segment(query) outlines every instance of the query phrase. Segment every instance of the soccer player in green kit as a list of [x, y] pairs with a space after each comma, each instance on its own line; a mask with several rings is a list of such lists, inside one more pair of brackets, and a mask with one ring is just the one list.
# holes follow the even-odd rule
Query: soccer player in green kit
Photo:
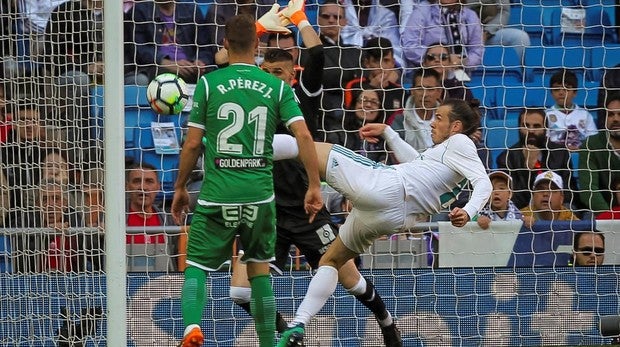
[[305, 167], [309, 180], [305, 201], [305, 209], [311, 219], [322, 207], [317, 157], [312, 139], [291, 88], [281, 80], [261, 70], [254, 65], [254, 53], [258, 43], [256, 35], [254, 18], [246, 15], [231, 17], [226, 24], [224, 46], [228, 51], [230, 65], [201, 77], [195, 90], [187, 137], [182, 149], [172, 208], [173, 218], [181, 225], [188, 210], [189, 197], [186, 187], [186, 182], [201, 152], [202, 136], [206, 137], [204, 179], [192, 221], [187, 250], [187, 267], [182, 291], [181, 308], [186, 329], [180, 347], [198, 347], [204, 343], [204, 336], [199, 326], [206, 303], [206, 277], [208, 271], [216, 271], [232, 257], [232, 245], [236, 235], [240, 236], [245, 252], [241, 260], [247, 263], [247, 274], [251, 284], [251, 306], [261, 347], [273, 346], [275, 342], [275, 318], [276, 306], [269, 274], [269, 262], [273, 260], [276, 235], [275, 228], [275, 205], [272, 172], [272, 142], [278, 121], [286, 124], [295, 136], [300, 149], [300, 158]]

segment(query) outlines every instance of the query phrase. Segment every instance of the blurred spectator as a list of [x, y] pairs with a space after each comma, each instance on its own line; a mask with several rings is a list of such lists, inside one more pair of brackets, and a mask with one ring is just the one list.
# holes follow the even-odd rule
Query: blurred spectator
[[211, 44], [216, 43], [219, 47], [223, 47], [224, 27], [227, 19], [239, 14], [247, 14], [252, 16], [253, 18], [258, 19], [270, 10], [275, 1], [269, 0], [217, 0], [211, 3], [206, 15], [206, 22], [209, 26], [208, 34], [204, 39]]
[[38, 100], [32, 99], [15, 99], [13, 128], [9, 133], [6, 143], [0, 147], [0, 165], [4, 172], [10, 188], [9, 192], [12, 209], [8, 215], [5, 227], [21, 227], [27, 224], [25, 219], [28, 215], [29, 209], [35, 207], [35, 186], [39, 183], [40, 171], [40, 160], [42, 155], [41, 140], [40, 117], [38, 105]]
[[479, 213], [479, 215], [476, 220], [478, 225], [483, 229], [488, 229], [491, 222], [494, 221], [503, 221], [522, 220], [522, 213], [511, 200], [512, 194], [512, 177], [505, 172], [501, 171], [495, 171], [488, 174], [493, 186], [493, 191], [489, 202]]
[[379, 0], [343, 0], [347, 22], [345, 27], [341, 31], [342, 42], [346, 44], [350, 44], [358, 46], [365, 46], [368, 40], [375, 37], [383, 37], [388, 39], [393, 45], [393, 56], [400, 68], [404, 66], [398, 20], [394, 12], [382, 5]]
[[[604, 129], [605, 125], [606, 111], [605, 109], [606, 101], [611, 95], [620, 93], [620, 63], [612, 67], [604, 69], [600, 87], [598, 91], [597, 102], [598, 115], [597, 120], [598, 129]], [[620, 6], [618, 6], [618, 11], [620, 11]], [[620, 26], [618, 26], [619, 30]]]
[[264, 49], [275, 48], [279, 48], [283, 50], [288, 52], [292, 56], [295, 63], [295, 71], [297, 75], [303, 70], [299, 64], [300, 50], [296, 43], [295, 38], [292, 34], [287, 34], [269, 33], [267, 40], [267, 45]]
[[14, 27], [13, 37], [17, 38], [15, 45], [16, 49], [5, 63], [7, 75], [12, 77], [36, 75], [41, 63], [44, 63], [45, 43], [45, 33], [48, 21], [51, 14], [54, 9], [68, 0], [49, 0], [45, 1], [35, 0], [20, 0], [14, 1], [17, 12], [14, 21], [13, 29]]
[[440, 43], [450, 49], [450, 63], [458, 68], [473, 69], [481, 64], [484, 50], [482, 26], [476, 13], [470, 9], [461, 5], [460, 0], [439, 0], [435, 3], [422, 2], [414, 7], [405, 24], [402, 36], [403, 51], [409, 67], [421, 66], [427, 48], [432, 44]]
[[55, 105], [54, 111], [46, 115], [49, 121], [59, 128], [64, 128], [69, 136], [68, 141], [86, 152], [90, 144], [90, 84], [102, 84], [104, 75], [103, 50], [103, 0], [72, 0], [61, 4], [52, 11], [46, 29], [45, 56], [47, 60], [46, 69], [53, 81], [52, 85], [44, 84], [42, 88], [45, 96], [53, 96]]
[[88, 227], [96, 227], [103, 228], [104, 226], [104, 177], [104, 172], [102, 168], [90, 170], [86, 173], [83, 184], [84, 216], [84, 224]]
[[5, 220], [10, 210], [11, 204], [10, 206], [11, 201], [9, 193], [9, 187], [8, 182], [4, 173], [4, 171], [0, 171], [0, 227], [5, 227]]
[[588, 136], [595, 135], [598, 131], [593, 118], [589, 111], [573, 103], [573, 99], [577, 96], [578, 82], [577, 77], [573, 72], [566, 70], [561, 70], [552, 75], [549, 85], [555, 104], [550, 108], [546, 112], [548, 131], [547, 135], [551, 141], [566, 147], [570, 150], [577, 150]]
[[79, 173], [74, 167], [73, 161], [68, 158], [67, 153], [69, 152], [55, 148], [51, 148], [44, 153], [41, 159], [41, 180], [53, 179], [62, 184], [67, 193], [68, 203], [70, 207], [78, 210], [82, 209], [83, 203], [82, 194], [77, 192], [76, 183], [79, 183], [79, 178], [75, 177], [79, 175]]
[[382, 92], [365, 85], [365, 88], [353, 94], [355, 101], [345, 115], [343, 136], [341, 144], [350, 149], [367, 157], [376, 162], [381, 162], [385, 163], [387, 159], [387, 152], [385, 147], [385, 143], [382, 139], [377, 143], [371, 143], [361, 139], [358, 132], [359, 128], [365, 124], [370, 123], [385, 123], [386, 119], [385, 112], [381, 109], [382, 97]]
[[7, 95], [5, 89], [6, 84], [2, 81], [0, 84], [0, 144], [6, 143], [8, 135], [11, 130], [12, 126], [12, 116], [10, 111], [7, 107]]
[[346, 84], [345, 89], [345, 104], [349, 109], [353, 100], [352, 95], [352, 91], [361, 88], [362, 84], [367, 84], [371, 87], [382, 90], [384, 97], [382, 106], [388, 118], [396, 112], [401, 110], [403, 106], [405, 98], [405, 92], [400, 83], [400, 71], [397, 69], [394, 54], [393, 44], [387, 39], [382, 37], [375, 37], [368, 40], [364, 46], [362, 56], [362, 64], [363, 72], [362, 77], [353, 79]]
[[[524, 109], [519, 116], [519, 141], [500, 154], [497, 159], [497, 167], [501, 170], [507, 170], [513, 179], [513, 196], [512, 200], [518, 208], [523, 208], [530, 203], [530, 188], [537, 175], [549, 170], [561, 176], [563, 182], [568, 182], [572, 190], [576, 185], [571, 177], [572, 165], [570, 153], [565, 147], [549, 142], [546, 136], [545, 110], [541, 109]], [[566, 202], [571, 202], [571, 194], [566, 194]]]
[[547, 171], [537, 175], [532, 188], [532, 197], [530, 206], [520, 209], [523, 215], [524, 225], [530, 228], [534, 222], [541, 220], [550, 221], [566, 221], [579, 220], [579, 218], [563, 205], [564, 197], [564, 183], [561, 176], [552, 171]]
[[407, 98], [403, 112], [395, 116], [391, 122], [390, 126], [399, 133], [400, 137], [420, 153], [433, 146], [433, 142], [431, 138], [431, 124], [434, 119], [435, 112], [441, 101], [443, 90], [441, 86], [441, 76], [436, 70], [429, 68], [419, 68], [414, 71], [411, 92], [411, 96]]
[[613, 180], [610, 185], [612, 194], [612, 203], [611, 210], [606, 211], [599, 213], [596, 217], [597, 220], [620, 220], [620, 176], [616, 176]]
[[525, 48], [530, 46], [530, 38], [527, 32], [517, 28], [507, 27], [509, 22], [510, 16], [511, 4], [510, 0], [466, 0], [467, 6], [477, 13], [483, 26], [483, 34], [485, 45], [495, 45], [512, 47], [520, 58], [522, 63], [524, 60], [524, 54]]
[[573, 240], [573, 266], [599, 266], [604, 263], [605, 243], [605, 238], [603, 233], [598, 231], [592, 232], [575, 232]]
[[80, 86], [87, 86], [91, 83], [102, 83], [104, 70], [103, 55], [103, 0], [74, 0], [65, 2], [54, 9], [51, 14], [46, 28], [47, 46], [45, 50], [46, 56], [49, 61], [49, 68], [53, 76], [63, 78], [65, 83], [58, 84], [69, 84], [73, 81]]
[[[143, 228], [172, 225], [175, 225], [173, 220], [156, 205], [156, 198], [158, 193], [161, 189], [161, 185], [158, 176], [157, 168], [147, 163], [138, 163], [130, 166], [126, 169], [126, 173], [127, 215], [127, 226], [132, 227], [145, 227]], [[154, 234], [128, 234], [125, 241], [129, 244], [166, 244], [166, 235], [162, 233]]]
[[469, 101], [473, 100], [473, 93], [465, 86], [463, 82], [454, 77], [454, 73], [455, 66], [450, 61], [450, 53], [448, 47], [438, 43], [434, 43], [429, 45], [423, 57], [421, 66], [427, 68], [432, 68], [439, 72], [441, 76], [442, 85], [445, 92], [442, 99], [454, 98]]
[[620, 149], [620, 94], [611, 94], [608, 98], [605, 107], [606, 112], [605, 123], [605, 128], [600, 130], [598, 134], [588, 137], [583, 144], [579, 156], [579, 182], [581, 202], [590, 210], [596, 214], [605, 211], [609, 211], [612, 206], [613, 196], [612, 192], [615, 188], [612, 183], [620, 178], [620, 159], [617, 154]]
[[136, 2], [132, 9], [127, 15], [129, 20], [125, 21], [125, 31], [129, 33], [128, 42], [135, 43], [135, 58], [126, 56], [128, 64], [135, 64], [139, 72], [135, 79], [136, 84], [147, 85], [150, 80], [161, 73], [170, 72], [179, 75], [188, 83], [195, 83], [202, 74], [206, 73], [209, 67], [214, 65], [214, 56], [215, 48], [212, 41], [208, 41], [209, 27], [208, 23], [195, 2], [180, 2], [172, 0], [150, 0]]
[[[338, 143], [338, 137], [335, 132], [343, 130], [344, 105], [344, 89], [347, 82], [361, 76], [361, 68], [362, 52], [360, 46], [344, 44], [341, 38], [341, 31], [347, 23], [345, 16], [345, 9], [340, 4], [338, 0], [326, 0], [323, 4], [319, 6], [318, 15], [319, 36], [323, 44], [325, 60], [323, 78], [323, 93], [321, 99], [322, 118], [319, 123], [320, 139], [327, 142]], [[302, 51], [302, 65], [305, 59]]]

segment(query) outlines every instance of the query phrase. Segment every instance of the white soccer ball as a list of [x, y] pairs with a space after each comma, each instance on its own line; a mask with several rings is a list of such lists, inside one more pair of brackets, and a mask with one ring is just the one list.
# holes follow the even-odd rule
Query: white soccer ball
[[147, 88], [147, 99], [152, 109], [157, 113], [161, 115], [166, 115], [179, 114], [184, 108], [189, 100], [187, 84], [177, 75], [170, 73], [164, 73], [155, 77], [149, 84]]

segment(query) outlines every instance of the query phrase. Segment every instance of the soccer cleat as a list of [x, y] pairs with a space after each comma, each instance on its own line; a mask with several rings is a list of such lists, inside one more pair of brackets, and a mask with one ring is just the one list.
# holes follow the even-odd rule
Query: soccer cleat
[[381, 327], [381, 331], [383, 336], [385, 347], [403, 347], [401, 335], [399, 330], [393, 322], [391, 325], [385, 327]]
[[183, 339], [176, 347], [199, 347], [203, 345], [204, 341], [204, 336], [199, 326], [195, 324], [193, 324], [186, 327]]
[[277, 345], [277, 347], [304, 347], [303, 338], [304, 332], [305, 332], [303, 324], [299, 324], [295, 326], [288, 329], [282, 333], [282, 336]]

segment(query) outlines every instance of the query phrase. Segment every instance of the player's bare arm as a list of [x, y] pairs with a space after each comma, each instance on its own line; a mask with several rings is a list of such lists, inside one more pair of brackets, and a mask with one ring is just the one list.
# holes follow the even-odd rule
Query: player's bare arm
[[176, 182], [174, 187], [175, 191], [172, 206], [172, 212], [173, 218], [177, 224], [182, 225], [183, 223], [183, 215], [189, 211], [189, 195], [186, 186], [189, 176], [194, 168], [201, 153], [202, 147], [202, 139], [204, 131], [202, 129], [194, 127], [189, 127], [186, 139], [183, 146], [180, 156], [179, 170]]
[[304, 166], [308, 176], [308, 188], [305, 199], [305, 208], [306, 212], [310, 217], [310, 222], [312, 222], [317, 212], [322, 208], [323, 204], [320, 186], [321, 185], [320, 181], [318, 160], [313, 139], [304, 121], [297, 121], [290, 124], [290, 129], [295, 136], [299, 149], [299, 158]]

